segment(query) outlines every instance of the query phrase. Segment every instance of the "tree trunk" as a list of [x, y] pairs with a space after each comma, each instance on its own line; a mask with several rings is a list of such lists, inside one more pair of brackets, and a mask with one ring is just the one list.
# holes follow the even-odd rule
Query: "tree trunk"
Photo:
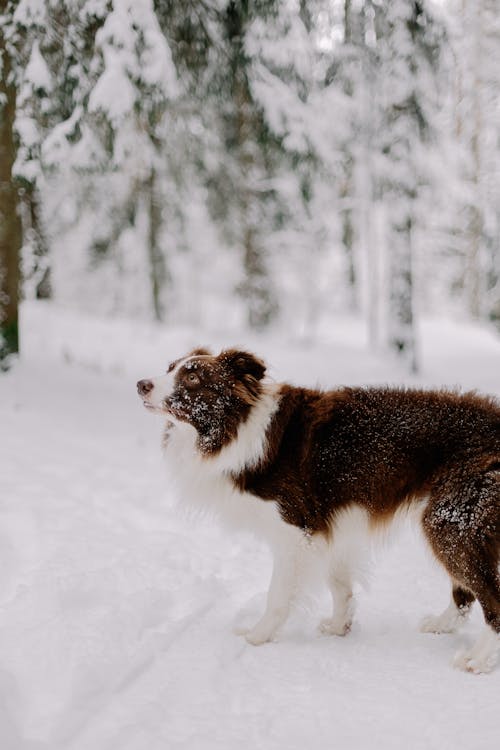
[[50, 299], [52, 295], [51, 272], [49, 261], [49, 250], [41, 217], [40, 195], [36, 185], [31, 184], [20, 191], [21, 216], [24, 245], [23, 250], [24, 284], [25, 292], [29, 289], [33, 298], [37, 299]]
[[417, 363], [414, 330], [413, 297], [412, 244], [412, 220], [409, 215], [406, 220], [400, 224], [391, 226], [389, 256], [389, 305], [388, 338], [390, 348], [401, 358], [406, 361], [411, 372], [417, 372]]
[[354, 242], [355, 240], [353, 210], [351, 205], [354, 197], [353, 194], [352, 164], [349, 164], [345, 167], [347, 172], [345, 186], [341, 193], [341, 198], [347, 206], [341, 210], [342, 232], [342, 242], [346, 256], [347, 272], [347, 278], [349, 294], [348, 302], [350, 310], [354, 312], [358, 310], [357, 289], [357, 283], [354, 254]]
[[261, 127], [255, 104], [252, 100], [246, 69], [248, 64], [244, 48], [245, 23], [248, 7], [245, 2], [237, 3], [233, 2], [228, 5], [226, 21], [231, 48], [230, 53], [232, 70], [231, 92], [232, 96], [233, 116], [231, 125], [233, 146], [238, 175], [234, 186], [238, 211], [239, 228], [238, 239], [243, 252], [243, 266], [245, 277], [243, 283], [237, 289], [246, 302], [249, 326], [256, 329], [263, 329], [271, 322], [277, 311], [277, 306], [265, 261], [260, 224], [260, 205], [261, 198], [253, 185], [255, 174], [265, 171], [262, 154], [256, 143]]
[[[358, 284], [355, 259], [355, 244], [357, 240], [355, 232], [356, 220], [354, 209], [357, 199], [355, 173], [357, 167], [351, 144], [349, 144], [345, 157], [344, 166], [344, 177], [340, 195], [343, 207], [341, 212], [342, 230], [342, 241], [345, 251], [347, 267], [347, 278], [349, 293], [349, 302], [350, 310], [358, 311]], [[360, 93], [363, 97], [360, 69], [362, 62], [364, 41], [363, 36], [364, 14], [363, 9], [359, 7], [353, 8], [352, 0], [344, 0], [344, 57], [346, 77], [344, 83], [345, 93], [354, 100], [359, 100]]]
[[12, 179], [12, 169], [16, 154], [16, 148], [13, 130], [16, 107], [16, 90], [12, 79], [11, 62], [2, 28], [0, 27], [0, 205], [0, 369], [7, 369], [9, 355], [19, 352], [18, 321], [18, 306], [20, 279], [20, 251], [22, 240], [21, 224], [17, 209], [18, 198], [17, 191]]
[[250, 327], [259, 330], [267, 326], [275, 313], [275, 308], [270, 293], [268, 276], [263, 262], [261, 249], [259, 248], [257, 233], [248, 221], [243, 229], [244, 264], [246, 279], [241, 289], [248, 303], [248, 320]]
[[474, 114], [474, 123], [471, 141], [472, 163], [473, 202], [470, 208], [468, 247], [466, 270], [466, 285], [469, 311], [473, 319], [479, 319], [481, 311], [481, 249], [484, 238], [484, 226], [481, 189], [482, 185], [482, 170], [481, 145], [483, 124], [482, 119], [482, 90], [483, 82], [481, 78], [482, 59], [481, 48], [483, 35], [482, 22], [482, 3], [479, 3], [474, 15], [474, 83], [472, 93], [472, 110]]
[[[420, 170], [415, 151], [418, 143], [422, 143], [430, 125], [422, 112], [418, 85], [420, 46], [425, 43], [423, 31], [425, 18], [422, 2], [410, 3], [411, 12], [401, 3], [379, 5], [384, 15], [380, 17], [377, 39], [385, 65], [385, 79], [382, 87], [384, 110], [384, 119], [380, 131], [380, 155], [386, 160], [380, 183], [381, 195], [387, 210], [387, 303], [387, 345], [414, 374], [417, 370], [417, 360], [414, 323], [413, 237], [415, 218], [418, 214]], [[430, 50], [426, 50], [426, 58], [430, 57]]]
[[162, 298], [162, 293], [166, 280], [166, 271], [164, 258], [158, 243], [158, 236], [161, 225], [161, 206], [157, 194], [157, 186], [156, 171], [152, 169], [147, 185], [149, 224], [148, 239], [148, 247], [151, 287], [152, 301], [154, 316], [157, 321], [162, 321], [164, 318], [164, 310]]

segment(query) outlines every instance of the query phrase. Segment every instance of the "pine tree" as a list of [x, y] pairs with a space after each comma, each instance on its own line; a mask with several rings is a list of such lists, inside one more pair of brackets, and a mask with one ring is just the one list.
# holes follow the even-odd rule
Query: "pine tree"
[[425, 178], [419, 159], [422, 145], [431, 141], [433, 122], [432, 100], [427, 92], [435, 90], [436, 67], [439, 57], [439, 31], [422, 0], [396, 0], [383, 10], [379, 9], [377, 46], [380, 62], [378, 94], [380, 98], [380, 118], [377, 122], [379, 155], [376, 179], [376, 187], [384, 207], [387, 224], [388, 284], [388, 342], [391, 349], [406, 360], [411, 370], [417, 369], [414, 317], [414, 253], [415, 231], [419, 221], [418, 203], [421, 185]]
[[[166, 286], [168, 275], [165, 256], [160, 246], [162, 218], [161, 207], [166, 202], [162, 185], [168, 165], [167, 139], [172, 137], [173, 125], [169, 110], [171, 101], [176, 98], [178, 87], [176, 73], [173, 66], [170, 49], [160, 29], [151, 0], [121, 0], [114, 4], [96, 38], [96, 45], [102, 60], [101, 73], [90, 95], [88, 108], [90, 115], [94, 114], [109, 128], [111, 169], [117, 170], [130, 186], [125, 203], [127, 212], [133, 211], [134, 217], [144, 213], [147, 230], [144, 239], [148, 251], [147, 261], [154, 317], [158, 320], [164, 319]], [[111, 106], [110, 87], [122, 90], [123, 94], [119, 101]]]
[[363, 142], [363, 100], [366, 95], [364, 77], [367, 71], [363, 63], [367, 54], [365, 35], [366, 14], [364, 4], [356, 5], [350, 0], [344, 0], [343, 35], [343, 43], [340, 49], [340, 58], [338, 62], [337, 75], [342, 83], [342, 89], [348, 100], [345, 110], [351, 125], [349, 136], [345, 139], [343, 151], [344, 155], [341, 193], [342, 243], [345, 250], [348, 269], [348, 282], [351, 293], [350, 306], [354, 311], [359, 307], [356, 262], [355, 258], [356, 246], [356, 228], [355, 205], [360, 202], [359, 187], [356, 181], [356, 174], [361, 162], [360, 153]]
[[325, 143], [325, 136], [330, 130], [321, 95], [325, 85], [325, 66], [318, 44], [315, 24], [323, 3], [283, 0], [265, 17], [256, 16], [248, 27], [246, 48], [249, 59], [249, 83], [253, 98], [262, 111], [263, 120], [269, 134], [266, 141], [272, 157], [268, 164], [267, 182], [271, 187], [274, 212], [266, 226], [267, 252], [271, 257], [270, 267], [284, 269], [274, 281], [274, 290], [279, 300], [282, 316], [300, 337], [310, 338], [313, 334], [322, 308], [329, 305], [333, 295], [329, 294], [326, 268], [330, 266], [331, 246], [337, 222], [331, 207], [334, 183], [329, 169], [331, 165], [331, 143]]
[[458, 84], [456, 88], [456, 134], [461, 153], [462, 200], [456, 207], [455, 225], [463, 245], [463, 286], [466, 308], [471, 316], [476, 319], [500, 316], [500, 283], [498, 270], [500, 266], [500, 225], [498, 207], [500, 192], [498, 145], [500, 138], [497, 115], [500, 104], [500, 25], [498, 0], [462, 0], [454, 4], [460, 32], [454, 39]]
[[250, 327], [262, 328], [268, 325], [276, 315], [277, 307], [272, 281], [266, 260], [269, 248], [267, 244], [268, 233], [272, 224], [275, 205], [275, 193], [268, 186], [272, 173], [276, 145], [263, 117], [262, 109], [254, 99], [250, 79], [251, 60], [246, 45], [249, 26], [257, 18], [269, 18], [274, 11], [274, 1], [250, 4], [243, 0], [230, 0], [220, 15], [222, 46], [221, 51], [226, 60], [217, 77], [222, 95], [218, 103], [220, 108], [219, 125], [221, 137], [221, 148], [227, 155], [211, 178], [212, 189], [217, 191], [225, 205], [223, 214], [219, 214], [226, 240], [241, 252], [243, 277], [238, 290], [246, 302]]
[[[19, 134], [19, 150], [15, 168], [16, 176], [21, 186], [21, 213], [24, 229], [23, 263], [25, 292], [29, 297], [46, 298], [52, 295], [52, 255], [51, 248], [58, 233], [60, 204], [52, 215], [50, 207], [56, 173], [62, 164], [67, 177], [70, 171], [70, 141], [77, 142], [81, 136], [83, 128], [81, 119], [82, 105], [90, 85], [89, 62], [94, 37], [107, 3], [70, 2], [46, 3], [35, 0], [20, 0], [10, 15], [9, 21], [16, 50], [16, 67], [15, 72], [19, 90], [16, 128]], [[66, 202], [70, 201], [66, 185], [63, 190]], [[71, 190], [76, 199], [79, 191]], [[51, 234], [47, 230], [47, 225], [51, 227]]]
[[[148, 307], [157, 319], [163, 318], [168, 275], [162, 243], [162, 205], [170, 205], [165, 194], [169, 155], [176, 147], [167, 140], [175, 131], [168, 114], [169, 101], [175, 97], [177, 83], [168, 45], [158, 25], [151, 0], [69, 1], [41, 6], [35, 14], [31, 0], [22, 0], [14, 17], [22, 42], [19, 46], [24, 62], [21, 109], [23, 121], [31, 123], [36, 136], [30, 144], [24, 143], [20, 172], [27, 182], [34, 176], [44, 193], [43, 212], [49, 229], [55, 283], [60, 293], [85, 305], [90, 272], [93, 276], [97, 299], [89, 303], [103, 310], [144, 313]], [[32, 66], [39, 78], [29, 74]], [[35, 54], [38, 65], [31, 65]]]

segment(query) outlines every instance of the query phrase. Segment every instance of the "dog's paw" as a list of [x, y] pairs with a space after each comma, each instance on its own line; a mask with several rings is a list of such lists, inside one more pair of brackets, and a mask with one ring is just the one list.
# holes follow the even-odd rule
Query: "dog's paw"
[[487, 626], [484, 629], [476, 643], [469, 649], [464, 649], [457, 652], [453, 662], [454, 666], [465, 671], [477, 674], [491, 672], [498, 662], [500, 649], [500, 635]]
[[457, 626], [457, 618], [452, 618], [441, 615], [436, 616], [434, 615], [430, 615], [423, 618], [420, 623], [419, 628], [421, 632], [438, 634], [451, 633], [455, 631]]
[[340, 621], [334, 618], [329, 618], [322, 620], [319, 626], [319, 632], [324, 635], [330, 635], [345, 636], [350, 632], [352, 625], [352, 620]]
[[474, 648], [467, 650], [461, 650], [457, 652], [453, 660], [453, 666], [464, 671], [475, 674], [488, 673], [492, 671], [497, 661], [495, 654], [480, 654], [474, 653]]
[[235, 635], [244, 637], [248, 643], [255, 645], [259, 645], [273, 640], [274, 632], [270, 633], [269, 630], [258, 626], [259, 625], [251, 626], [236, 625], [232, 628]]
[[256, 646], [272, 641], [274, 633], [270, 633], [269, 631], [265, 631], [258, 628], [254, 628], [244, 633], [244, 637], [249, 644]]

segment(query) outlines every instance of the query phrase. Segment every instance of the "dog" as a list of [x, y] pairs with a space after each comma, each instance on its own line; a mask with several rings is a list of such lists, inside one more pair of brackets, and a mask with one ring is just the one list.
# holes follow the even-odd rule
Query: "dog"
[[353, 617], [353, 583], [359, 554], [377, 533], [404, 511], [412, 509], [434, 555], [451, 577], [451, 603], [441, 615], [425, 618], [420, 629], [426, 632], [452, 632], [465, 621], [475, 599], [479, 600], [486, 624], [475, 645], [455, 656], [455, 666], [472, 673], [489, 672], [497, 662], [500, 643], [500, 404], [495, 398], [466, 393], [382, 387], [346, 387], [325, 391], [275, 383], [266, 377], [266, 365], [252, 353], [230, 348], [215, 356], [205, 349], [197, 349], [171, 363], [165, 376], [138, 381], [137, 390], [146, 408], [167, 418], [163, 444], [171, 476], [182, 496], [212, 509], [229, 525], [249, 529], [268, 541], [273, 554], [273, 569], [264, 615], [245, 635], [248, 642], [256, 645], [271, 640], [287, 618], [296, 589], [299, 572], [311, 556], [319, 557], [332, 600], [334, 614], [320, 625], [323, 633], [343, 636], [350, 631]]

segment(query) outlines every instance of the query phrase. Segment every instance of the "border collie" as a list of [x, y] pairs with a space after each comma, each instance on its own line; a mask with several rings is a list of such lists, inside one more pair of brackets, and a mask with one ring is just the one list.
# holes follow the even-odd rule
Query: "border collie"
[[476, 597], [482, 608], [486, 625], [474, 647], [456, 654], [455, 665], [470, 672], [490, 672], [497, 660], [500, 641], [500, 403], [492, 398], [442, 391], [345, 387], [325, 392], [267, 381], [264, 362], [249, 352], [228, 349], [216, 356], [201, 348], [171, 363], [165, 376], [139, 381], [136, 386], [146, 408], [167, 418], [164, 442], [166, 458], [182, 496], [212, 508], [225, 522], [252, 530], [269, 542], [273, 555], [273, 570], [264, 615], [245, 635], [250, 644], [260, 644], [272, 639], [287, 617], [301, 570], [311, 555], [320, 558], [333, 603], [333, 615], [320, 626], [325, 634], [344, 635], [350, 631], [353, 615], [353, 578], [359, 553], [369, 545], [370, 537], [404, 510], [415, 509], [418, 521], [434, 555], [450, 575], [452, 599], [447, 609], [440, 615], [426, 618], [420, 628], [425, 632], [450, 632], [464, 622]]

